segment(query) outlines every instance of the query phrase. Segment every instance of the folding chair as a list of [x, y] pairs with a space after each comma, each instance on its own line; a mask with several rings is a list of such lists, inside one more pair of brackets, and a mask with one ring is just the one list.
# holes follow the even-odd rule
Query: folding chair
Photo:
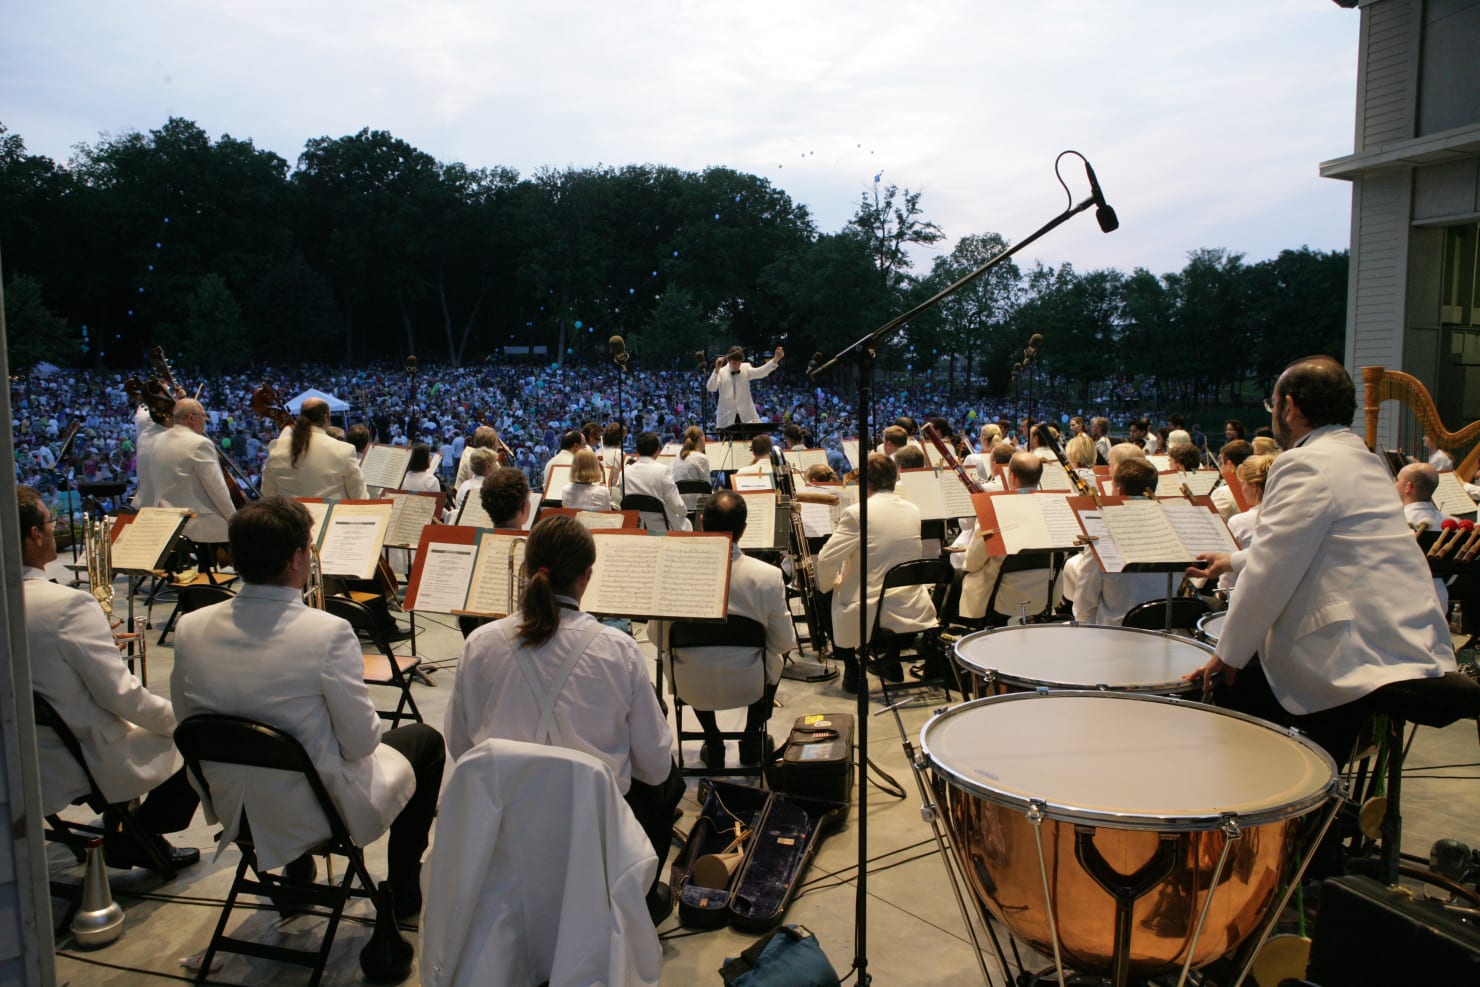
[[[939, 606], [953, 579], [954, 571], [949, 562], [941, 558], [912, 560], [900, 563], [889, 569], [885, 574], [876, 606], [868, 644], [868, 651], [872, 656], [882, 653], [901, 638], [915, 635], [902, 635], [881, 627], [887, 593], [893, 589], [913, 586], [928, 585], [932, 587], [932, 599], [937, 609], [937, 626], [915, 634], [932, 634], [939, 635]], [[948, 660], [939, 668], [924, 668], [919, 684], [926, 687], [937, 683], [943, 690], [948, 701], [951, 687], [951, 668]], [[885, 705], [893, 705], [890, 683], [881, 676]], [[927, 652], [919, 651], [927, 660], [925, 664], [929, 664]], [[895, 683], [893, 689], [901, 689], [901, 684]]]
[[422, 717], [411, 693], [412, 676], [420, 666], [420, 658], [413, 655], [396, 655], [373, 612], [365, 605], [345, 597], [330, 596], [325, 599], [325, 610], [348, 621], [357, 634], [374, 645], [378, 652], [362, 654], [364, 666], [363, 679], [367, 684], [395, 688], [401, 693], [394, 711], [378, 710], [380, 717], [389, 720], [392, 728], [398, 727], [403, 716], [408, 716], [415, 722], [422, 723]]
[[621, 509], [640, 511], [640, 525], [647, 530], [666, 533], [668, 529], [665, 505], [660, 499], [649, 495], [633, 494], [624, 494], [621, 501]]
[[[1002, 617], [1009, 619], [1012, 615], [997, 609], [1004, 577], [1010, 573], [1031, 572], [1043, 572], [1045, 606], [1035, 614], [1027, 614], [1028, 618], [1039, 617], [1052, 613], [1053, 586], [1056, 578], [1054, 563], [1055, 554], [1028, 553], [1005, 556], [986, 608], [986, 619], [990, 623], [995, 613], [1001, 623], [1007, 622]], [[1017, 601], [1001, 600], [1004, 606], [1011, 606]]]
[[[273, 727], [247, 718], [217, 714], [195, 714], [178, 725], [174, 739], [200, 791], [209, 799], [209, 785], [202, 765], [206, 762], [294, 772], [304, 776], [327, 823], [331, 836], [310, 849], [311, 853], [346, 857], [348, 864], [338, 884], [290, 881], [259, 869], [245, 810], [234, 842], [242, 855], [211, 940], [202, 959], [196, 983], [206, 980], [217, 952], [228, 952], [309, 967], [312, 971], [308, 987], [318, 987], [345, 904], [352, 896], [369, 899], [378, 911], [375, 936], [361, 953], [362, 969], [374, 960], [372, 948], [384, 949], [386, 937], [407, 971], [411, 962], [411, 947], [395, 930], [389, 902], [372, 880], [364, 863], [363, 850], [351, 839], [347, 827], [306, 751], [296, 739]], [[269, 899], [284, 916], [315, 906], [329, 908], [327, 929], [318, 949], [298, 949], [226, 936], [226, 925], [241, 892]]]
[[1209, 604], [1201, 597], [1176, 597], [1169, 600], [1163, 599], [1151, 600], [1137, 605], [1127, 612], [1122, 621], [1122, 626], [1146, 630], [1161, 631], [1170, 628], [1172, 632], [1191, 637], [1195, 633], [1198, 620], [1211, 611]]
[[[666, 661], [675, 719], [675, 729], [681, 749], [684, 740], [707, 739], [702, 730], [684, 730], [682, 709], [686, 706], [715, 711], [746, 707], [763, 697], [765, 686], [765, 653], [766, 631], [764, 625], [752, 619], [731, 615], [723, 622], [674, 622], [669, 627]], [[680, 769], [684, 775], [723, 776], [760, 774], [760, 767], [685, 768]], [[720, 731], [722, 741], [738, 741], [744, 737], [743, 731]]]
[[235, 581], [235, 577], [226, 577], [224, 582], [193, 583], [179, 587], [175, 606], [160, 636], [158, 643], [163, 646], [168, 635], [172, 633], [180, 616], [232, 598], [235, 594], [226, 584]]
[[709, 481], [700, 479], [676, 481], [676, 486], [680, 495], [688, 506], [691, 497], [697, 498], [687, 512], [691, 522], [695, 522], [697, 517], [703, 510], [708, 498], [713, 495], [713, 489]]

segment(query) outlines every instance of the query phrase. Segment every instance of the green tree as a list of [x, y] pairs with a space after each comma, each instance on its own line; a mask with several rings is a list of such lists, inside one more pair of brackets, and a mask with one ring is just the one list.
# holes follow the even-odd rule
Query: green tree
[[224, 278], [212, 272], [202, 277], [188, 300], [184, 318], [178, 335], [180, 359], [213, 376], [245, 363], [249, 355], [240, 308]]
[[[939, 304], [940, 341], [949, 362], [948, 400], [954, 400], [958, 361], [963, 361], [966, 379], [973, 380], [976, 366], [991, 338], [1000, 334], [1009, 326], [1020, 300], [1022, 274], [1015, 262], [1008, 258]], [[975, 271], [1009, 246], [1004, 238], [995, 232], [962, 237], [948, 255], [935, 258], [930, 273], [922, 284], [931, 295]]]
[[4, 290], [5, 328], [9, 366], [14, 373], [28, 372], [39, 362], [46, 361], [62, 365], [73, 365], [84, 352], [80, 333], [47, 306], [39, 282], [27, 275], [15, 275]]
[[895, 184], [882, 186], [881, 177], [876, 174], [871, 192], [861, 194], [858, 210], [849, 225], [865, 236], [877, 269], [882, 273], [885, 285], [893, 290], [901, 287], [912, 264], [907, 251], [910, 246], [926, 246], [940, 241], [945, 236], [938, 225], [924, 219], [920, 204], [921, 192], [904, 189], [902, 193]]

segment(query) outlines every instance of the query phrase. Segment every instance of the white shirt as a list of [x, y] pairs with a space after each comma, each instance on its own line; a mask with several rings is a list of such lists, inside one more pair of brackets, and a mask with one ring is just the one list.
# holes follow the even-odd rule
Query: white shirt
[[761, 421], [750, 391], [750, 381], [766, 377], [780, 365], [774, 358], [758, 368], [747, 362], [743, 362], [738, 370], [732, 370], [728, 362], [712, 371], [706, 385], [707, 390], [718, 395], [716, 414], [717, 427], [723, 428], [732, 424], [738, 416], [741, 421], [749, 423]]
[[[554, 720], [567, 746], [595, 756], [611, 767], [622, 793], [627, 793], [633, 778], [653, 786], [665, 781], [671, 770], [673, 736], [661, 710], [641, 651], [630, 637], [604, 626], [575, 664], [556, 698]], [[466, 641], [444, 721], [448, 758], [457, 759], [477, 743], [490, 738], [533, 741], [539, 721], [539, 708], [517, 662], [525, 659], [547, 689], [569, 652], [581, 641], [595, 617], [562, 607], [559, 628], [549, 641], [537, 647], [518, 645], [519, 656], [509, 647], [522, 616], [515, 615], [479, 628]]]
[[[708, 484], [711, 479], [710, 463], [705, 453], [695, 451], [684, 457], [674, 459], [671, 470], [672, 477], [676, 484], [681, 481], [702, 481]], [[680, 493], [688, 511], [695, 510], [701, 495]]]
[[577, 483], [573, 482], [565, 485], [561, 495], [561, 507], [593, 511], [605, 511], [611, 509], [611, 492], [604, 484], [594, 483]]
[[[621, 492], [623, 496], [635, 494], [655, 497], [663, 503], [667, 529], [675, 531], [691, 531], [692, 527], [687, 516], [687, 508], [678, 492], [670, 470], [650, 457], [639, 457], [636, 462], [626, 466], [623, 472]], [[650, 528], [655, 527], [658, 519], [654, 514], [643, 518]]]

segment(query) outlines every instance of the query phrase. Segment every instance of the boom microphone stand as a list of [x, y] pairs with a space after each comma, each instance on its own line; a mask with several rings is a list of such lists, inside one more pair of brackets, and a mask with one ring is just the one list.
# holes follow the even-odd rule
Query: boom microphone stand
[[[975, 270], [900, 315], [893, 318], [808, 372], [814, 380], [847, 358], [856, 361], [859, 373], [857, 411], [862, 459], [872, 447], [867, 418], [872, 404], [872, 375], [878, 348], [909, 321], [934, 307], [1077, 214], [1096, 206], [1096, 218], [1103, 232], [1111, 232], [1119, 226], [1114, 210], [1106, 204], [1093, 169], [1078, 151], [1066, 150], [1055, 160], [1055, 173], [1071, 205], [1022, 241], [996, 255]], [[860, 529], [858, 563], [860, 572], [859, 649], [860, 672], [857, 699], [858, 749], [865, 754], [859, 758], [858, 799], [858, 871], [855, 895], [855, 952], [853, 966], [858, 976], [857, 985], [864, 987], [872, 982], [867, 969], [867, 799], [868, 781], [867, 766], [869, 706], [867, 645], [869, 635], [868, 578], [868, 490], [860, 489], [859, 506]], [[1084, 161], [1092, 196], [1076, 204], [1058, 171], [1059, 160], [1072, 153]], [[859, 464], [861, 479], [866, 480], [866, 464]]]

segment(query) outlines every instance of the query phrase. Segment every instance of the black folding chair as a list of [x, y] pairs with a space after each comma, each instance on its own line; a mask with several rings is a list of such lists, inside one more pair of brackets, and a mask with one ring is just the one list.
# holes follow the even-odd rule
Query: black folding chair
[[1191, 638], [1195, 633], [1198, 620], [1212, 610], [1209, 604], [1201, 597], [1176, 597], [1169, 600], [1163, 599], [1152, 600], [1137, 605], [1127, 612], [1122, 621], [1122, 626], [1139, 629], [1162, 631], [1167, 629]]
[[420, 658], [413, 655], [397, 655], [384, 633], [381, 622], [368, 607], [347, 597], [331, 596], [325, 598], [325, 610], [348, 621], [359, 636], [373, 644], [379, 653], [363, 653], [363, 680], [369, 685], [384, 686], [400, 690], [395, 711], [378, 710], [380, 717], [389, 721], [392, 728], [399, 726], [402, 718], [408, 717], [419, 724], [423, 720], [411, 692], [412, 677], [420, 665]]
[[[869, 638], [868, 651], [875, 656], [886, 655], [904, 637], [914, 637], [925, 644], [916, 646], [917, 656], [924, 660], [911, 671], [919, 680], [916, 684], [928, 687], [938, 685], [949, 699], [953, 674], [950, 663], [945, 657], [940, 640], [939, 609], [955, 573], [949, 562], [939, 558], [906, 561], [895, 565], [885, 573], [876, 607]], [[907, 635], [899, 635], [880, 626], [889, 590], [920, 585], [932, 586], [932, 602], [937, 608], [937, 623], [935, 627]], [[900, 683], [891, 684], [881, 676], [885, 705], [892, 705], [894, 701], [891, 693], [907, 686]], [[932, 661], [932, 649], [936, 650], [938, 660]]]
[[[725, 622], [674, 622], [669, 626], [667, 652], [671, 662], [670, 689], [673, 700], [676, 732], [681, 749], [684, 740], [705, 740], [702, 730], [683, 730], [682, 710], [688, 704], [681, 694], [681, 679], [704, 674], [700, 657], [694, 652], [713, 647], [743, 647], [753, 649], [756, 689], [753, 701], [762, 697], [765, 686], [765, 655], [766, 629], [760, 622], [740, 616], [730, 615]], [[681, 768], [683, 775], [725, 776], [730, 775], [759, 775], [760, 767]], [[723, 741], [740, 740], [746, 735], [741, 731], [720, 731], [719, 736]], [[674, 653], [681, 650], [683, 657]]]
[[[338, 884], [286, 880], [258, 868], [249, 820], [244, 809], [234, 842], [242, 855], [215, 930], [202, 959], [196, 983], [206, 980], [217, 952], [227, 952], [309, 967], [312, 971], [308, 987], [318, 987], [345, 906], [352, 896], [370, 899], [378, 914], [374, 939], [361, 953], [362, 969], [373, 963], [388, 944], [409, 973], [412, 948], [396, 931], [384, 885], [377, 888], [364, 863], [363, 850], [354, 841], [307, 752], [295, 738], [271, 726], [247, 718], [218, 714], [195, 714], [178, 725], [174, 739], [200, 791], [209, 799], [210, 790], [203, 767], [204, 762], [298, 773], [306, 779], [331, 834], [308, 852], [343, 856], [349, 862]], [[227, 936], [225, 930], [239, 893], [269, 899], [284, 917], [315, 907], [328, 907], [328, 925], [318, 949], [297, 949]], [[373, 970], [379, 976], [388, 971]]]
[[664, 503], [659, 499], [650, 495], [634, 494], [622, 495], [621, 510], [635, 510], [640, 512], [640, 524], [644, 529], [662, 532], [668, 531], [666, 509]]
[[162, 646], [173, 631], [180, 616], [229, 599], [235, 595], [226, 585], [214, 582], [183, 585], [178, 589], [176, 603], [160, 635], [158, 643]]
[[697, 497], [694, 507], [687, 512], [691, 522], [695, 522], [698, 515], [701, 514], [708, 499], [713, 493], [713, 489], [709, 481], [700, 479], [675, 481], [679, 494]]

